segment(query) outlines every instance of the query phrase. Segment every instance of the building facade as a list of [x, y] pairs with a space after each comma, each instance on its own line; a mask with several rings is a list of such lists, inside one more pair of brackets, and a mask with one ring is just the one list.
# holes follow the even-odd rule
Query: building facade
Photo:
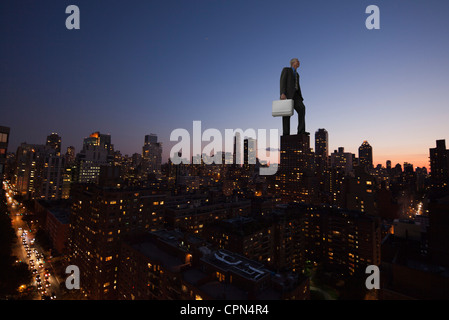
[[5, 174], [5, 169], [7, 157], [7, 153], [9, 140], [10, 128], [8, 127], [0, 126], [0, 184], [2, 183], [4, 174]]
[[151, 189], [126, 189], [103, 187], [91, 184], [73, 184], [72, 189], [72, 204], [70, 220], [69, 245], [69, 258], [71, 262], [79, 267], [83, 283], [83, 288], [91, 299], [114, 299], [116, 295], [117, 272], [119, 261], [119, 244], [122, 236], [132, 232], [157, 230], [163, 225], [164, 203], [165, 195], [155, 194]]

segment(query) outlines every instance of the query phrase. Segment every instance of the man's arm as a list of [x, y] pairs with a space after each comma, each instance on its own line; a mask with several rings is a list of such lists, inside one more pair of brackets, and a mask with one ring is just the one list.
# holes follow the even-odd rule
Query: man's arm
[[[287, 68], [284, 68], [282, 71], [280, 79], [280, 90], [281, 100], [282, 98], [286, 99], [287, 89]], [[285, 98], [281, 96], [284, 95], [285, 97]]]

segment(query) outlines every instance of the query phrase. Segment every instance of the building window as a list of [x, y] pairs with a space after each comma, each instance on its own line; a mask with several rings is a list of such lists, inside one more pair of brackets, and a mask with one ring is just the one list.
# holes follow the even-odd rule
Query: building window
[[2, 143], [6, 143], [8, 140], [8, 134], [6, 133], [0, 133], [0, 142]]
[[221, 282], [225, 281], [225, 275], [217, 271], [216, 274], [216, 276], [219, 282]]

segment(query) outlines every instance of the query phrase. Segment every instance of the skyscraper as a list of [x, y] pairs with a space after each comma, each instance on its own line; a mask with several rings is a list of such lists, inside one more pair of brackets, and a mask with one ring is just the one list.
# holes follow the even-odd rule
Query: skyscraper
[[313, 183], [314, 169], [313, 154], [310, 148], [310, 136], [305, 134], [303, 135], [297, 135], [281, 136], [281, 145], [280, 164], [276, 179], [280, 192], [282, 203], [297, 202], [310, 202], [314, 196]]
[[65, 171], [65, 157], [56, 155], [51, 152], [46, 155], [44, 161], [44, 166], [42, 172], [42, 177], [41, 177], [39, 193], [40, 198], [47, 200], [60, 200], [63, 196], [63, 179]]
[[57, 156], [60, 156], [61, 152], [61, 137], [56, 133], [51, 133], [48, 137], [47, 135], [46, 145], [55, 150]]
[[76, 157], [75, 148], [73, 146], [69, 146], [68, 148], [67, 146], [67, 151], [65, 156], [66, 158], [66, 165], [70, 166], [74, 164], [75, 162]]
[[344, 152], [344, 147], [339, 147], [337, 152], [337, 150], [335, 150], [331, 155], [331, 166], [334, 168], [341, 169], [339, 170], [344, 170], [345, 174], [349, 174], [353, 169], [353, 154], [348, 152]]
[[388, 173], [390, 173], [392, 168], [391, 161], [392, 160], [387, 160], [386, 163], [386, 168]]
[[247, 138], [245, 139], [244, 140], [244, 156], [243, 163], [245, 167], [249, 168], [249, 165], [253, 165], [256, 164], [257, 154], [257, 143], [256, 139], [251, 138]]
[[317, 169], [317, 173], [323, 173], [323, 171], [327, 168], [328, 162], [329, 153], [328, 140], [328, 132], [324, 129], [318, 129], [315, 133], [315, 156]]
[[22, 143], [17, 149], [16, 154], [16, 166], [13, 179], [16, 189], [19, 193], [27, 199], [32, 199], [39, 194], [40, 182], [44, 166], [45, 159], [48, 153], [50, 147], [42, 145]]
[[157, 135], [153, 134], [145, 135], [145, 142], [142, 148], [142, 171], [145, 176], [149, 174], [154, 174], [158, 177], [161, 173], [162, 151], [162, 143], [158, 141]]
[[111, 135], [101, 134], [98, 132], [94, 132], [89, 137], [84, 139], [83, 144], [83, 149], [76, 155], [77, 172], [75, 181], [83, 183], [88, 182], [98, 182], [98, 178], [100, 173], [100, 165], [110, 165], [114, 159], [114, 149], [111, 143]]
[[149, 135], [145, 135], [145, 145], [149, 145], [151, 143], [157, 143], [158, 141], [157, 135], [155, 134], [151, 134]]
[[240, 165], [242, 164], [242, 138], [240, 133], [238, 132], [236, 132], [234, 137], [233, 154], [233, 165], [236, 166], [237, 164]]
[[436, 140], [436, 148], [430, 148], [430, 166], [431, 172], [430, 174], [432, 187], [436, 189], [444, 189], [448, 188], [449, 184], [449, 152], [446, 148], [445, 140]]
[[318, 129], [315, 133], [315, 153], [316, 155], [322, 157], [320, 158], [328, 159], [327, 158], [329, 154], [329, 150], [328, 143], [329, 143], [328, 138], [328, 132], [324, 129]]
[[163, 223], [164, 205], [165, 195], [156, 194], [150, 189], [124, 188], [120, 189], [89, 184], [74, 184], [71, 191], [72, 201], [68, 247], [69, 251], [69, 259], [71, 263], [78, 266], [80, 270], [81, 285], [91, 299], [115, 299], [119, 258], [119, 246], [122, 236], [134, 232], [139, 232], [153, 231], [161, 228]]
[[1, 184], [3, 180], [3, 176], [5, 171], [6, 158], [9, 139], [10, 128], [8, 127], [0, 126], [0, 189], [2, 188]]
[[359, 148], [359, 157], [360, 165], [372, 168], [373, 164], [373, 152], [372, 148], [366, 139]]

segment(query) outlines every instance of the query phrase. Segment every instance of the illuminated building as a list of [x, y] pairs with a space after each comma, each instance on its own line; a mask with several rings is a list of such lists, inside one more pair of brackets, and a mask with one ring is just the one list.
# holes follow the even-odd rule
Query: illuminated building
[[228, 199], [228, 200], [222, 197], [213, 201], [208, 198], [198, 199], [194, 200], [188, 197], [181, 202], [176, 204], [167, 204], [165, 217], [168, 225], [172, 228], [188, 232], [201, 234], [206, 225], [219, 220], [233, 218], [239, 216], [248, 216], [251, 212], [251, 200]]
[[157, 135], [153, 134], [145, 135], [145, 143], [142, 149], [142, 159], [141, 163], [142, 169], [142, 173], [146, 175], [153, 174], [157, 176], [157, 177], [161, 175], [162, 150], [162, 143], [157, 141]]
[[267, 268], [261, 263], [225, 249], [214, 250], [202, 239], [175, 231], [160, 230], [129, 239], [122, 243], [120, 257], [121, 261], [119, 271], [118, 284], [119, 298], [126, 300], [232, 300], [270, 300], [293, 299], [309, 299], [309, 278], [293, 273], [279, 274]]
[[93, 184], [74, 184], [71, 191], [72, 203], [70, 222], [70, 233], [68, 242], [70, 263], [78, 266], [81, 274], [83, 288], [91, 299], [114, 299], [116, 295], [116, 287], [119, 258], [119, 242], [122, 236], [132, 232], [155, 230], [161, 228], [163, 221], [165, 195], [155, 194], [151, 189], [101, 187]]
[[271, 264], [274, 260], [274, 226], [267, 221], [262, 221], [261, 219], [238, 216], [234, 218], [221, 220], [211, 225], [207, 226], [204, 231], [203, 236], [209, 243], [215, 244], [218, 248], [225, 249], [243, 255], [249, 259], [261, 262], [265, 264]]
[[430, 168], [431, 186], [436, 189], [447, 190], [449, 185], [449, 151], [446, 147], [445, 140], [436, 140], [436, 147], [429, 150], [430, 156]]
[[[296, 226], [290, 230], [290, 235], [283, 235], [284, 239], [292, 238], [292, 251], [287, 253], [292, 256], [295, 251], [297, 259], [308, 260], [326, 265], [332, 270], [349, 276], [359, 269], [363, 269], [369, 264], [380, 265], [381, 223], [379, 218], [366, 215], [359, 212], [322, 205], [309, 205], [301, 203], [292, 204], [277, 207], [290, 217], [287, 221], [294, 222]], [[295, 242], [301, 244], [295, 248]], [[299, 269], [302, 263], [297, 263]]]
[[100, 167], [103, 165], [108, 165], [112, 163], [114, 159], [114, 151], [110, 135], [102, 134], [95, 132], [90, 135], [89, 137], [84, 139], [82, 151], [76, 155], [76, 166], [75, 181], [82, 183], [86, 183], [90, 182], [97, 183], [100, 172]]
[[305, 226], [304, 219], [304, 215], [300, 213], [296, 210], [297, 204], [292, 204], [288, 205], [282, 204], [277, 206], [273, 212], [273, 223], [274, 233], [273, 237], [274, 257], [272, 264], [276, 270], [289, 270], [297, 273], [301, 273], [304, 271], [305, 263], [305, 249], [306, 251], [304, 234]]
[[5, 169], [7, 154], [8, 143], [9, 141], [10, 128], [2, 126], [0, 126], [0, 184], [2, 184], [3, 178], [4, 172], [5, 174]]
[[52, 149], [56, 151], [56, 156], [60, 156], [61, 154], [61, 137], [56, 133], [51, 133], [48, 137], [47, 135], [46, 145], [50, 147]]
[[245, 139], [244, 140], [244, 147], [243, 151], [244, 155], [243, 160], [243, 166], [247, 173], [250, 171], [253, 171], [257, 161], [257, 140], [252, 138], [247, 138]]
[[281, 140], [280, 163], [276, 178], [280, 196], [283, 203], [294, 202], [311, 202], [313, 198], [316, 194], [314, 188], [314, 156], [310, 148], [310, 136], [305, 134], [299, 135], [281, 136]]
[[319, 172], [321, 172], [327, 168], [329, 153], [329, 145], [328, 132], [324, 129], [318, 129], [315, 133], [315, 151], [317, 170]]
[[44, 145], [30, 144], [23, 143], [17, 148], [16, 155], [16, 166], [13, 179], [13, 184], [14, 182], [17, 191], [27, 199], [32, 199], [36, 196], [39, 196], [40, 185], [44, 167], [45, 159], [50, 148]]
[[67, 146], [67, 151], [65, 156], [66, 158], [66, 165], [69, 166], [71, 166], [76, 163], [75, 162], [76, 158], [75, 147], [71, 146], [69, 146], [68, 148]]
[[335, 150], [334, 151], [331, 155], [331, 167], [336, 168], [340, 170], [343, 170], [346, 175], [347, 175], [352, 172], [354, 166], [353, 163], [354, 154], [347, 152], [344, 151], [344, 147], [339, 147], [338, 150], [339, 151]]
[[373, 166], [373, 152], [372, 148], [366, 139], [359, 148], [358, 150], [359, 154], [359, 157], [360, 165], [365, 166], [372, 168]]
[[42, 199], [49, 200], [58, 200], [63, 198], [63, 190], [65, 167], [65, 157], [59, 156], [52, 153], [46, 155], [44, 161], [44, 166], [42, 171], [42, 175], [41, 179], [40, 188], [38, 192], [38, 196]]
[[365, 169], [366, 167], [360, 166], [362, 167], [356, 167], [354, 171], [354, 176], [346, 177], [347, 188], [345, 192], [346, 202], [345, 208], [362, 212], [371, 215], [377, 215], [376, 200], [376, 196], [377, 188], [376, 181], [375, 177], [367, 173]]

